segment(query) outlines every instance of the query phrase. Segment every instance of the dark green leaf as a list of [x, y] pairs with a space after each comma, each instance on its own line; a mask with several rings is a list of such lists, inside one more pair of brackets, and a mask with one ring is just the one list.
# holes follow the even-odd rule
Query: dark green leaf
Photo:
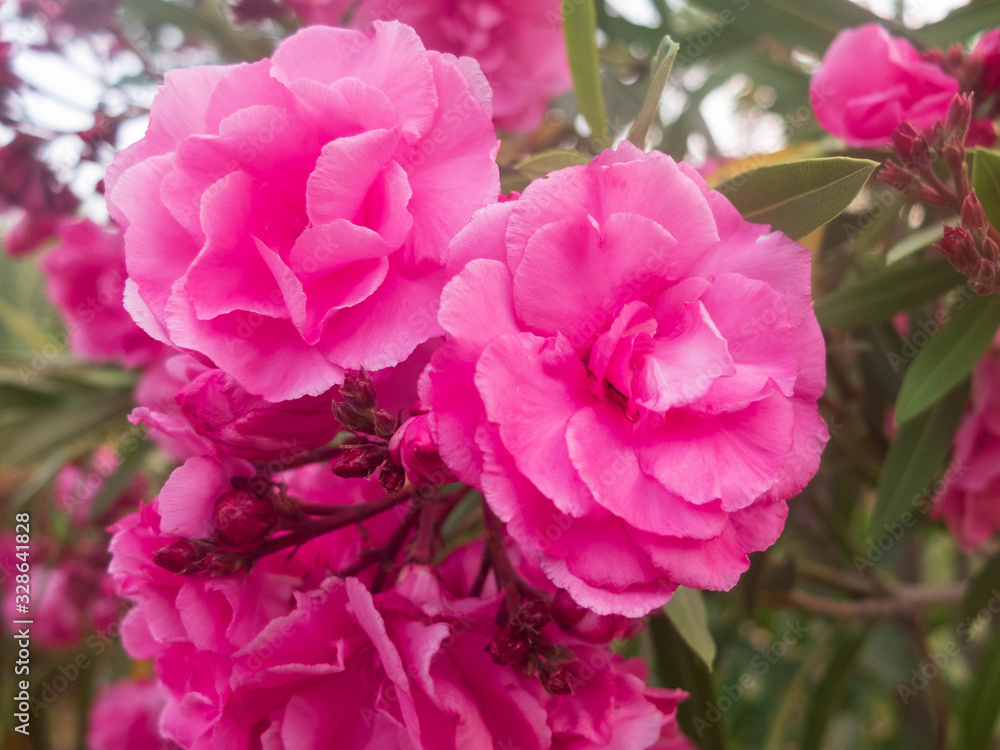
[[562, 3], [563, 22], [568, 58], [579, 108], [591, 129], [592, 139], [598, 147], [605, 148], [611, 145], [601, 83], [597, 49], [595, 0], [570, 0]]
[[939, 258], [913, 265], [893, 265], [859, 281], [843, 285], [834, 292], [819, 299], [815, 305], [815, 311], [821, 325], [825, 327], [853, 327], [891, 318], [895, 313], [914, 308], [936, 298], [964, 281], [965, 277], [954, 269], [946, 259]]
[[717, 705], [711, 675], [701, 658], [694, 652], [667, 617], [654, 617], [649, 620], [651, 634], [655, 644], [657, 671], [665, 687], [682, 688], [690, 693], [690, 697], [678, 706], [678, 719], [684, 732], [697, 743], [701, 750], [725, 750], [723, 726], [723, 717]]
[[1000, 227], [1000, 152], [976, 147], [973, 165], [972, 183], [978, 198], [982, 205], [989, 221], [996, 227]]
[[1000, 554], [994, 554], [975, 575], [970, 578], [963, 604], [962, 613], [965, 618], [972, 618], [990, 602], [997, 595], [997, 591], [1000, 586]]
[[878, 164], [873, 161], [843, 157], [811, 159], [757, 168], [737, 176], [717, 188], [734, 204], [746, 220], [769, 225], [795, 239], [801, 238], [843, 212], [859, 193]]
[[906, 371], [897, 402], [895, 416], [897, 424], [904, 423], [924, 411], [965, 378], [988, 349], [1000, 326], [1000, 296], [993, 295], [985, 297], [960, 298], [951, 310], [951, 317], [918, 353]]
[[638, 116], [627, 134], [627, 139], [641, 149], [645, 149], [647, 134], [658, 113], [660, 102], [680, 47], [667, 35], [660, 44], [651, 66], [652, 73], [650, 85]]
[[703, 661], [707, 668], [711, 671], [716, 653], [716, 645], [709, 627], [707, 609], [701, 592], [681, 586], [676, 590], [671, 599], [663, 608], [665, 614], [671, 621], [677, 631], [692, 650]]
[[950, 392], [928, 411], [902, 425], [891, 445], [878, 484], [876, 505], [871, 519], [870, 532], [874, 537], [885, 533], [885, 524], [898, 525], [907, 513], [912, 512], [915, 505], [929, 497], [932, 482], [944, 466], [952, 440], [963, 412], [968, 393], [967, 381]]
[[838, 695], [867, 634], [867, 630], [859, 634], [851, 633], [839, 633], [834, 652], [828, 664], [825, 675], [816, 690], [812, 691], [811, 700], [805, 720], [805, 727], [800, 745], [801, 750], [820, 750], [831, 715], [838, 704]]
[[921, 250], [925, 249], [942, 238], [944, 226], [939, 224], [919, 230], [908, 235], [892, 247], [886, 253], [886, 264], [891, 265]]
[[967, 692], [961, 719], [958, 723], [960, 730], [959, 750], [987, 750], [991, 747], [998, 715], [1000, 711], [1000, 638], [994, 637], [989, 648], [984, 654], [973, 676], [971, 684]]
[[977, 33], [996, 26], [1000, 13], [1000, 0], [979, 0], [952, 11], [945, 19], [921, 28], [916, 34], [929, 46], [946, 48], [954, 43], [963, 41]]

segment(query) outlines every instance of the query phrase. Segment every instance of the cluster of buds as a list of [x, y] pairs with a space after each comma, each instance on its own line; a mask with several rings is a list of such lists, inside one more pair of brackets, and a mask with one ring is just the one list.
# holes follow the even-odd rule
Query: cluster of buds
[[960, 44], [953, 44], [948, 50], [932, 49], [921, 53], [922, 59], [939, 67], [949, 76], [959, 81], [961, 91], [973, 94], [982, 109], [972, 127], [972, 142], [981, 145], [988, 145], [994, 141], [997, 134], [993, 121], [1000, 112], [1000, 98], [991, 100], [992, 95], [1000, 91], [1000, 29], [994, 29], [983, 35], [968, 55]]
[[[961, 227], [946, 227], [939, 249], [959, 271], [969, 277], [973, 288], [979, 294], [986, 295], [998, 291], [998, 246], [1000, 234], [988, 221], [982, 206], [970, 185], [965, 145], [972, 122], [973, 102], [972, 95], [955, 95], [944, 123], [936, 123], [929, 137], [919, 132], [908, 123], [901, 124], [892, 135], [892, 147], [900, 163], [887, 163], [878, 175], [881, 179], [914, 200], [953, 211], [961, 216]], [[943, 161], [950, 177], [944, 181], [933, 168], [938, 157]]]
[[389, 442], [399, 427], [399, 419], [384, 409], [378, 408], [376, 390], [369, 376], [363, 369], [347, 373], [339, 392], [344, 401], [334, 401], [332, 408], [335, 416], [342, 426], [354, 432], [357, 438], [342, 445], [340, 454], [331, 462], [331, 469], [336, 475], [347, 478], [368, 478], [378, 470], [380, 482], [387, 493], [394, 493], [402, 488], [406, 480], [405, 471], [390, 457]]
[[157, 565], [171, 572], [182, 574], [206, 573], [213, 576], [228, 575], [251, 568], [254, 558], [252, 550], [266, 540], [277, 526], [281, 515], [270, 497], [262, 497], [246, 488], [235, 488], [217, 498], [213, 514], [215, 533], [211, 539], [177, 539], [154, 553], [153, 558]]
[[497, 618], [499, 628], [493, 636], [486, 649], [495, 663], [504, 666], [513, 666], [526, 676], [538, 675], [543, 686], [551, 695], [571, 694], [573, 675], [566, 665], [576, 659], [574, 653], [565, 646], [553, 643], [540, 632], [552, 619], [548, 603], [543, 599], [532, 599], [523, 602], [511, 614], [511, 608], [502, 606]]

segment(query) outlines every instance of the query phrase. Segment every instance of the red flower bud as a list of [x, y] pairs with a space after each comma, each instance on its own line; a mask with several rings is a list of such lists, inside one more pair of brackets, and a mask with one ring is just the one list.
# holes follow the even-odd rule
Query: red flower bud
[[537, 633], [542, 630], [551, 619], [549, 606], [544, 600], [532, 600], [523, 604], [518, 614], [518, 618], [523, 625], [529, 628]]
[[335, 475], [346, 478], [368, 478], [388, 457], [388, 450], [384, 445], [366, 444], [347, 446], [339, 456], [331, 462], [331, 469]]
[[541, 683], [547, 692], [553, 695], [566, 695], [572, 693], [572, 687], [571, 682], [573, 678], [569, 671], [564, 667], [546, 663], [542, 668], [539, 675]]
[[920, 170], [928, 168], [930, 161], [930, 151], [926, 139], [907, 121], [898, 126], [891, 136], [893, 149], [899, 157], [903, 166]]
[[346, 373], [344, 383], [340, 388], [340, 394], [346, 403], [356, 411], [361, 412], [368, 411], [376, 406], [376, 390], [370, 378], [363, 368], [358, 371], [350, 371]]
[[973, 272], [980, 259], [975, 243], [970, 233], [963, 228], [959, 227], [954, 228], [945, 226], [940, 246], [942, 252], [957, 270], [968, 275]]
[[519, 624], [509, 624], [496, 631], [486, 649], [495, 663], [502, 665], [519, 664], [526, 658], [531, 649], [531, 641], [529, 635]]
[[214, 523], [218, 536], [224, 543], [243, 549], [247, 549], [257, 545], [266, 538], [278, 520], [278, 514], [273, 504], [245, 490], [234, 490], [223, 495], [218, 499], [214, 513]]
[[379, 473], [379, 480], [384, 490], [389, 494], [397, 492], [405, 485], [406, 477], [404, 470], [396, 464], [388, 461], [381, 466]]
[[973, 108], [971, 95], [956, 94], [951, 103], [945, 121], [945, 128], [954, 134], [958, 143], [963, 144], [971, 123]]
[[974, 191], [965, 197], [962, 204], [961, 211], [961, 219], [963, 227], [970, 232], [984, 232], [988, 231], [989, 223], [982, 205]]
[[390, 413], [381, 409], [373, 409], [372, 416], [375, 435], [388, 441], [399, 427], [398, 419]]
[[202, 563], [204, 571], [209, 575], [215, 577], [230, 575], [242, 570], [248, 570], [251, 566], [251, 558], [235, 552], [217, 550], [208, 554]]
[[152, 556], [155, 563], [170, 572], [180, 574], [187, 574], [199, 571], [203, 568], [202, 564], [207, 554], [212, 550], [212, 546], [204, 542], [182, 539], [178, 539], [155, 551]]

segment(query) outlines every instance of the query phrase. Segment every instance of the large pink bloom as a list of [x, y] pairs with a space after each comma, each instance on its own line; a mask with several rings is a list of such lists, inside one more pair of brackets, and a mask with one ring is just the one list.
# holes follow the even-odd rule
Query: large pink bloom
[[855, 147], [879, 147], [889, 143], [892, 132], [905, 121], [920, 130], [929, 129], [938, 121], [943, 121], [953, 97], [959, 90], [959, 82], [936, 65], [922, 60], [919, 52], [906, 40], [893, 37], [877, 23], [841, 31], [828, 49], [810, 84], [810, 96], [817, 119], [824, 129]]
[[959, 544], [970, 553], [1000, 529], [1000, 352], [990, 351], [973, 371], [971, 407], [960, 425], [955, 438], [952, 462], [931, 512], [932, 518], [944, 518]]
[[644, 154], [627, 143], [584, 166], [562, 170], [528, 187], [520, 200], [483, 209], [455, 242], [455, 254], [474, 258], [445, 290], [439, 320], [450, 336], [421, 381], [423, 401], [431, 407], [441, 455], [461, 480], [482, 488], [488, 502], [526, 553], [538, 554], [548, 578], [595, 612], [640, 616], [668, 600], [676, 585], [728, 590], [748, 566], [747, 553], [771, 546], [783, 527], [787, 502], [814, 475], [828, 432], [815, 407], [825, 381], [824, 345], [810, 300], [810, 253], [783, 235], [744, 221], [723, 195], [710, 191], [694, 170], [659, 153]]
[[120, 231], [115, 227], [101, 227], [86, 219], [71, 223], [67, 222], [58, 225], [59, 244], [41, 260], [41, 268], [47, 280], [48, 296], [59, 311], [66, 325], [71, 349], [77, 356], [94, 361], [119, 361], [130, 367], [147, 363], [161, 353], [164, 347], [138, 327], [123, 307], [123, 297], [126, 277], [124, 245]]
[[448, 277], [447, 243], [478, 208], [496, 200], [499, 188], [488, 87], [475, 62], [425, 50], [413, 30], [396, 22], [375, 24], [374, 34], [314, 26], [283, 41], [271, 59], [232, 67], [200, 67], [170, 72], [153, 105], [147, 136], [117, 157], [107, 176], [109, 209], [125, 230], [127, 270], [126, 307], [151, 335], [198, 355], [237, 379], [247, 391], [273, 401], [320, 394], [342, 381], [345, 368], [377, 370], [402, 362], [419, 344], [441, 333], [435, 318], [440, 292]]
[[87, 743], [89, 750], [170, 750], [173, 744], [160, 737], [157, 728], [159, 716], [165, 703], [163, 688], [156, 680], [123, 680], [101, 689], [91, 709]]
[[[415, 0], [362, 0], [347, 20], [350, 26], [370, 32], [376, 20], [396, 19], [413, 27], [429, 49], [475, 58], [493, 89], [494, 120], [499, 128], [516, 132], [530, 132], [540, 127], [550, 100], [571, 90], [572, 85], [561, 22], [561, 10], [559, 0]], [[347, 0], [289, 0], [292, 8], [309, 23], [341, 25], [352, 3]]]

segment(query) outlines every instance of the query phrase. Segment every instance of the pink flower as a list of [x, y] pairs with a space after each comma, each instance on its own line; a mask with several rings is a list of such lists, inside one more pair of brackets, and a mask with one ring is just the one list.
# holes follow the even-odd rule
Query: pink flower
[[49, 298], [58, 309], [67, 327], [71, 349], [77, 356], [94, 361], [119, 361], [129, 367], [148, 363], [163, 350], [163, 346], [140, 329], [125, 310], [123, 302], [125, 283], [125, 252], [121, 234], [116, 227], [101, 227], [86, 219], [75, 222], [61, 224], [58, 231], [60, 243], [42, 259], [41, 268], [46, 277]]
[[101, 689], [91, 709], [87, 745], [90, 750], [168, 750], [170, 743], [160, 737], [157, 727], [159, 716], [165, 704], [162, 686], [156, 680], [123, 680]]
[[498, 144], [491, 122], [488, 88], [476, 64], [424, 49], [413, 31], [399, 23], [377, 23], [373, 35], [315, 26], [282, 41], [272, 58], [233, 67], [201, 67], [171, 71], [153, 105], [147, 137], [117, 156], [107, 177], [109, 210], [125, 230], [127, 269], [126, 306], [142, 327], [155, 337], [196, 354], [235, 378], [249, 392], [274, 402], [323, 393], [342, 381], [345, 369], [381, 370], [403, 361], [419, 344], [442, 333], [435, 319], [441, 288], [449, 276], [448, 242], [478, 208], [495, 201], [500, 187], [494, 157]]
[[232, 746], [304, 750], [327, 747], [330, 737], [337, 737], [344, 748], [469, 748], [516, 747], [526, 750], [638, 749], [655, 747], [663, 735], [676, 733], [675, 704], [685, 696], [682, 692], [656, 690], [645, 686], [645, 666], [638, 660], [624, 661], [602, 648], [567, 640], [549, 625], [551, 636], [571, 645], [577, 658], [564, 667], [572, 694], [550, 695], [537, 678], [494, 663], [485, 651], [495, 629], [496, 599], [454, 599], [443, 591], [431, 570], [414, 566], [394, 589], [373, 596], [358, 580], [330, 578], [318, 590], [297, 595], [296, 610], [272, 623], [234, 657], [230, 684], [232, 692], [215, 732], [234, 739]]
[[954, 451], [951, 465], [944, 477], [930, 514], [932, 518], [944, 519], [961, 547], [968, 552], [972, 552], [1000, 529], [1000, 396], [1000, 352], [990, 351], [973, 370], [971, 408], [963, 418], [954, 440]]
[[1000, 90], [1000, 28], [986, 32], [978, 41], [970, 54], [970, 61], [981, 66], [981, 70], [977, 88], [985, 97]]
[[893, 37], [879, 24], [868, 24], [858, 28], [841, 31], [833, 41], [810, 82], [810, 96], [817, 119], [824, 129], [854, 147], [880, 147], [889, 143], [892, 132], [903, 122], [909, 122], [919, 130], [926, 130], [944, 119], [953, 96], [959, 92], [959, 82], [932, 63], [922, 60], [919, 52], [906, 40]]
[[[396, 19], [413, 27], [427, 48], [456, 55], [472, 57], [477, 61], [493, 90], [494, 121], [499, 128], [516, 132], [530, 132], [540, 127], [550, 100], [571, 90], [572, 85], [561, 22], [560, 0], [541, 0], [529, 3], [518, 0], [363, 0], [352, 12], [348, 24], [369, 32], [378, 20]], [[310, 24], [340, 25], [352, 3], [341, 0], [290, 0], [291, 7]]]
[[[60, 469], [55, 478], [55, 498], [59, 506], [77, 523], [85, 523], [89, 518], [93, 509], [93, 504], [104, 487], [107, 480], [118, 468], [121, 462], [121, 455], [106, 445], [100, 445], [95, 451], [88, 466], [84, 467], [74, 464], [69, 464]], [[147, 488], [147, 480], [142, 474], [136, 474], [112, 504], [102, 512], [101, 518], [111, 518], [119, 509], [133, 510], [142, 498]]]
[[427, 485], [444, 484], [457, 481], [454, 475], [443, 462], [439, 454], [430, 426], [430, 417], [426, 414], [420, 414], [406, 421], [396, 432], [389, 445], [390, 454], [393, 460], [398, 466], [402, 466], [410, 482], [415, 485]]
[[518, 201], [484, 208], [455, 241], [454, 254], [475, 259], [445, 288], [439, 319], [449, 336], [422, 380], [422, 400], [429, 406], [441, 456], [461, 480], [482, 488], [488, 503], [526, 554], [538, 555], [549, 579], [595, 613], [641, 616], [668, 600], [675, 587], [730, 589], [748, 565], [747, 553], [769, 547], [781, 532], [789, 500], [813, 477], [828, 433], [815, 405], [825, 382], [824, 346], [810, 299], [810, 253], [783, 235], [745, 221], [721, 194], [709, 190], [694, 170], [659, 153], [644, 154], [625, 142], [585, 166], [564, 169], [530, 185]]

